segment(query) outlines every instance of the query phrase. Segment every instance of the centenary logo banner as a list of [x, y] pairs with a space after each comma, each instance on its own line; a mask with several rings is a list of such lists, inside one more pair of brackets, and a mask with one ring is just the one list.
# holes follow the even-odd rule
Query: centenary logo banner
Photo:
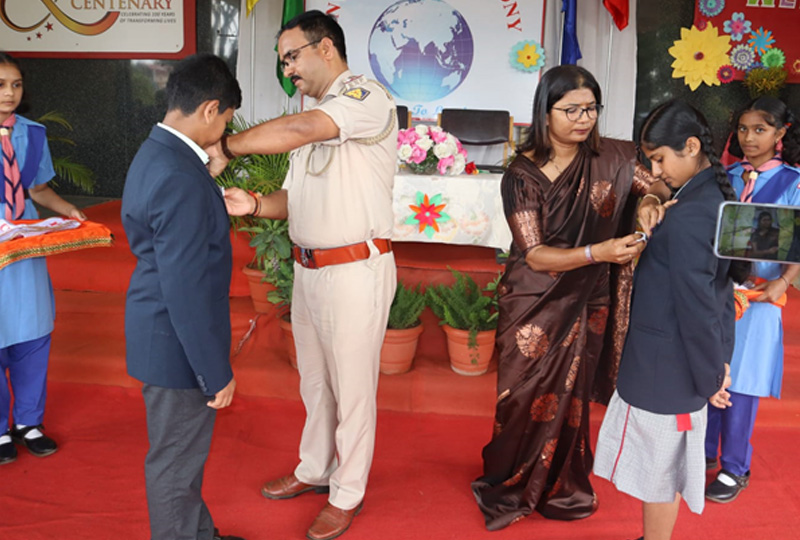
[[516, 121], [528, 122], [531, 114], [532, 98], [544, 64], [545, 52], [542, 45], [545, 7], [545, 0], [497, 0], [491, 1], [451, 0], [306, 0], [306, 10], [317, 9], [335, 15], [345, 31], [349, 66], [354, 74], [364, 74], [382, 83], [394, 96], [398, 104], [407, 105], [416, 119], [435, 119], [442, 108], [499, 109], [509, 110]]
[[132, 58], [180, 58], [194, 53], [196, 49], [195, 26], [195, 2], [190, 0], [61, 0], [0, 0], [0, 41], [2, 48], [18, 56], [37, 57]]
[[730, 48], [728, 52], [729, 64], [720, 67], [719, 80], [724, 83], [734, 79], [743, 80], [748, 71], [758, 68], [779, 67], [787, 72], [787, 82], [800, 82], [800, 39], [796, 36], [800, 25], [800, 0], [697, 0], [694, 21], [694, 26], [702, 32], [713, 26], [719, 36], [729, 37]]

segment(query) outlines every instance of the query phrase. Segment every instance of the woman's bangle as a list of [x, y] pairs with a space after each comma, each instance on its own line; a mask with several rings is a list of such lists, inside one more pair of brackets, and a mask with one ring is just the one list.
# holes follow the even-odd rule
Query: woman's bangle
[[786, 284], [786, 288], [788, 289], [790, 285], [789, 281], [782, 275], [780, 275], [779, 278], [783, 280]]
[[261, 206], [261, 199], [260, 195], [252, 191], [248, 190], [248, 194], [253, 198], [254, 202], [254, 210], [248, 215], [255, 217], [260, 214]]
[[227, 141], [229, 135], [226, 133], [222, 135], [220, 140], [220, 144], [222, 152], [228, 160], [232, 160], [236, 157], [230, 150], [228, 146]]
[[644, 202], [645, 199], [650, 198], [654, 198], [657, 202], [657, 204], [662, 204], [662, 202], [660, 198], [656, 195], [652, 193], [648, 193], [643, 196], [640, 202], [640, 204]]
[[592, 244], [587, 244], [584, 249], [584, 251], [585, 257], [588, 263], [592, 264], [596, 264], [597, 261], [593, 258], [591, 250]]

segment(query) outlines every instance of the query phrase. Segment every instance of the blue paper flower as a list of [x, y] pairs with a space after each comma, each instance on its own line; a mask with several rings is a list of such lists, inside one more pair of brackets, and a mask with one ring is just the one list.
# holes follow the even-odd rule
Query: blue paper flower
[[745, 15], [741, 12], [732, 13], [732, 16], [730, 20], [724, 22], [723, 27], [724, 32], [729, 33], [732, 41], [741, 41], [744, 35], [744, 34], [751, 33], [751, 21], [745, 20]]
[[528, 41], [521, 41], [513, 46], [509, 54], [509, 59], [512, 67], [518, 70], [530, 73], [540, 70], [545, 65], [545, 52], [541, 45], [536, 41], [530, 40]]
[[757, 53], [763, 55], [767, 50], [772, 48], [775, 40], [772, 36], [772, 32], [761, 27], [753, 33], [748, 41], [748, 45]]
[[755, 61], [755, 53], [747, 44], [740, 44], [733, 48], [729, 56], [730, 56], [731, 64], [737, 69], [743, 71], [747, 70]]
[[701, 13], [708, 17], [713, 17], [721, 13], [725, 6], [725, 0], [698, 0], [698, 6]]

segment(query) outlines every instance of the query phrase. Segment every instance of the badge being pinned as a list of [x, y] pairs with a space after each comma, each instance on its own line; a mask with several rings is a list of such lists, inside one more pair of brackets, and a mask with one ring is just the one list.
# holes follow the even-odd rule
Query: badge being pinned
[[359, 101], [363, 101], [370, 93], [369, 91], [361, 87], [357, 87], [348, 91], [343, 94], [346, 96], [352, 98]]

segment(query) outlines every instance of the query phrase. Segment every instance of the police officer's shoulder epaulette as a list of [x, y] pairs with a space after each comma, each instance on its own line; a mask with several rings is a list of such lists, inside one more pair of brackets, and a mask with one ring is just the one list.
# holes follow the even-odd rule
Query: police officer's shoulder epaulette
[[340, 95], [359, 101], [363, 101], [371, 92], [366, 88], [366, 84], [368, 81], [364, 75], [354, 75], [344, 81], [342, 90], [341, 90]]

